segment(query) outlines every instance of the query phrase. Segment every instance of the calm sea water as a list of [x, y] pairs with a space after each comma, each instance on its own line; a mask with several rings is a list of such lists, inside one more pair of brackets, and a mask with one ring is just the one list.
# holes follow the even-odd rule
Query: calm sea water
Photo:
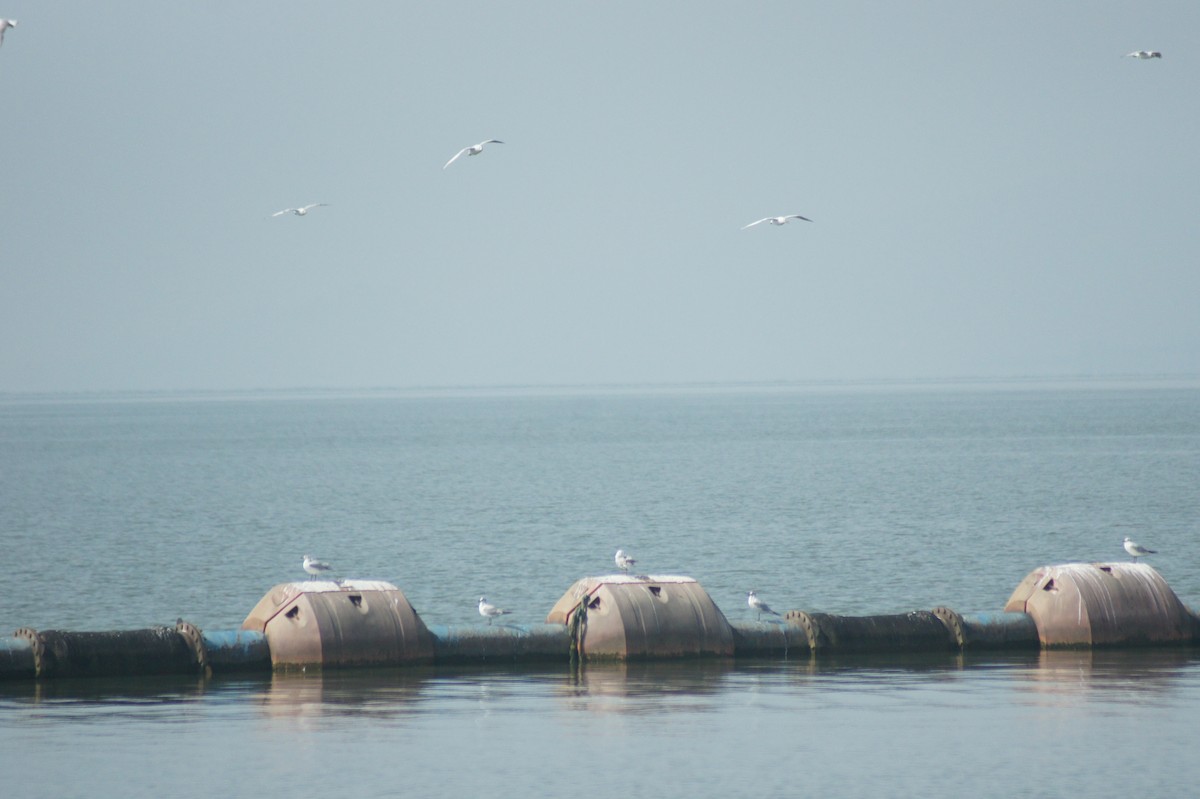
[[[1200, 389], [1193, 385], [1125, 384], [482, 392], [278, 396], [0, 399], [0, 540], [8, 567], [0, 595], [0, 626], [98, 630], [169, 624], [181, 616], [207, 629], [233, 629], [272, 584], [300, 578], [304, 552], [332, 561], [342, 576], [387, 579], [401, 587], [428, 623], [475, 624], [479, 594], [516, 611], [517, 622], [538, 622], [577, 578], [611, 571], [616, 547], [632, 551], [647, 572], [694, 575], [731, 618], [749, 618], [743, 592], [753, 587], [775, 607], [858, 614], [902, 612], [945, 604], [964, 612], [1000, 609], [1023, 575], [1046, 562], [1122, 559], [1125, 534], [1161, 552], [1150, 560], [1190, 605], [1200, 597]], [[1194, 757], [1200, 708], [1200, 658], [1190, 652], [1029, 654], [1018, 657], [664, 664], [527, 671], [400, 671], [236, 679], [0, 685], [0, 752], [9, 785], [21, 796], [149, 796], [318, 794], [548, 796], [574, 791], [703, 796], [861, 796], [1062, 794], [1191, 796], [1200, 771]]]

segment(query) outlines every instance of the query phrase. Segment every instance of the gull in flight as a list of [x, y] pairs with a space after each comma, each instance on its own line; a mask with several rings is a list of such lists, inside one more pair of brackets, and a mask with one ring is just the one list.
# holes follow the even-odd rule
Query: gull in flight
[[760, 620], [763, 613], [765, 613], [776, 616], [782, 615], [773, 610], [757, 596], [755, 591], [752, 590], [747, 593], [747, 601], [750, 608], [756, 611]]
[[329, 204], [323, 203], [314, 203], [298, 208], [289, 208], [278, 211], [272, 214], [271, 217], [276, 217], [290, 213], [300, 216], [306, 216], [312, 208], [326, 206]]
[[1135, 564], [1138, 558], [1144, 556], [1151, 554], [1156, 554], [1156, 551], [1148, 549], [1133, 541], [1128, 537], [1124, 537], [1124, 548], [1134, 559]]
[[764, 222], [768, 222], [775, 226], [786, 224], [789, 219], [798, 219], [811, 222], [812, 220], [800, 215], [789, 215], [787, 216], [780, 216], [764, 218], [751, 223], [743, 227], [742, 230], [758, 225]]
[[469, 156], [474, 156], [480, 154], [483, 150], [485, 145], [492, 143], [504, 143], [502, 141], [491, 139], [464, 148], [459, 151], [443, 166], [443, 170], [460, 157], [465, 154]]
[[511, 614], [512, 611], [501, 609], [489, 603], [484, 596], [480, 596], [478, 603], [478, 610], [479, 614], [487, 619], [490, 626], [493, 619], [502, 615]]
[[1158, 51], [1147, 51], [1143, 50], [1141, 51], [1135, 51], [1127, 54], [1125, 57], [1133, 57], [1142, 60], [1146, 60], [1155, 58], [1162, 59], [1162, 53]]
[[4, 36], [7, 29], [18, 25], [18, 21], [10, 19], [0, 19], [0, 45], [3, 45]]
[[623, 549], [618, 549], [615, 555], [615, 563], [623, 572], [628, 573], [630, 567], [634, 565], [637, 561], [625, 553]]
[[331, 571], [333, 567], [327, 563], [313, 558], [307, 554], [303, 556], [303, 570], [312, 577], [316, 577]]

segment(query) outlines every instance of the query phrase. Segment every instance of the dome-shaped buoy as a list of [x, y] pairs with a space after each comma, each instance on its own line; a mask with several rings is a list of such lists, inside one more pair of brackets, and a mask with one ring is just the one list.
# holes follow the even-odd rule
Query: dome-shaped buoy
[[272, 664], [276, 667], [393, 665], [432, 662], [434, 650], [433, 636], [401, 591], [389, 582], [368, 580], [320, 581], [311, 580], [277, 585], [264, 596], [243, 622], [242, 629], [264, 632], [269, 644]]
[[1074, 563], [1040, 567], [1029, 574], [1010, 596], [1004, 610], [1028, 613], [1035, 621], [1042, 647], [1126, 646], [1186, 643], [1196, 639], [1196, 618], [1153, 567], [1140, 563], [1117, 562], [1113, 563]]
[[617, 574], [581, 579], [572, 586], [554, 606], [546, 620], [549, 624], [569, 624], [586, 602], [586, 625], [580, 634], [579, 653], [588, 658], [630, 659], [711, 655], [730, 656], [734, 654], [733, 631], [728, 621], [702, 586], [694, 578], [682, 576], [639, 576]]

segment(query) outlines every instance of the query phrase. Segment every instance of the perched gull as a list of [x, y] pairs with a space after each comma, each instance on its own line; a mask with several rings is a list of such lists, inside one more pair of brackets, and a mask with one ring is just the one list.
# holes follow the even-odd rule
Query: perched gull
[[789, 219], [798, 219], [811, 222], [812, 220], [800, 215], [790, 215], [784, 216], [769, 217], [758, 220], [743, 227], [742, 230], [758, 225], [764, 222], [768, 222], [775, 226], [786, 224]]
[[5, 33], [8, 28], [16, 27], [18, 24], [18, 20], [8, 19], [0, 19], [0, 45], [4, 44], [3, 43]]
[[1124, 537], [1124, 548], [1134, 559], [1135, 564], [1138, 558], [1147, 555], [1156, 553], [1156, 551], [1148, 549], [1133, 541], [1128, 537]]
[[483, 150], [485, 145], [491, 143], [505, 143], [501, 141], [492, 139], [464, 148], [459, 151], [444, 165], [443, 170], [460, 157], [465, 154], [469, 156], [474, 156], [480, 154]]
[[478, 610], [479, 614], [487, 619], [489, 626], [495, 617], [513, 613], [510, 611], [499, 608], [487, 602], [486, 598], [481, 596], [478, 602]]
[[625, 553], [623, 549], [618, 549], [615, 555], [615, 563], [623, 572], [628, 573], [630, 567], [634, 565], [637, 561]]
[[314, 203], [298, 208], [287, 208], [274, 213], [270, 216], [276, 217], [290, 213], [300, 216], [304, 216], [308, 214], [310, 210], [316, 207], [326, 206], [329, 204], [323, 203]]
[[1155, 58], [1162, 59], [1162, 53], [1158, 51], [1143, 51], [1135, 51], [1127, 54], [1125, 57], [1133, 57], [1142, 60], [1146, 60]]
[[303, 557], [303, 568], [305, 572], [314, 577], [320, 576], [324, 573], [332, 571], [332, 566], [324, 561], [317, 560], [306, 554]]
[[756, 611], [760, 620], [763, 613], [765, 613], [776, 616], [782, 615], [773, 610], [764, 602], [758, 598], [755, 591], [752, 590], [747, 593], [749, 607]]

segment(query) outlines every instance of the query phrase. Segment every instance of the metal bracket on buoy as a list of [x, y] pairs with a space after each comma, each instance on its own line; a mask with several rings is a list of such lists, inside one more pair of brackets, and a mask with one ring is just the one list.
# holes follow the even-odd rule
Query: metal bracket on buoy
[[209, 678], [212, 673], [208, 660], [206, 648], [204, 644], [202, 631], [196, 626], [179, 618], [174, 629], [188, 644], [192, 650], [200, 673]]
[[32, 628], [22, 627], [15, 631], [14, 636], [20, 638], [30, 641], [33, 656], [35, 671], [35, 677], [41, 677], [43, 673], [45, 647], [37, 631]]
[[790, 610], [785, 615], [785, 621], [798, 626], [804, 631], [811, 653], [816, 653], [824, 648], [820, 626], [817, 620], [805, 612], [797, 610]]
[[966, 637], [963, 617], [958, 613], [950, 608], [943, 606], [932, 608], [931, 613], [946, 626], [954, 642], [960, 650], [965, 649], [966, 645]]

